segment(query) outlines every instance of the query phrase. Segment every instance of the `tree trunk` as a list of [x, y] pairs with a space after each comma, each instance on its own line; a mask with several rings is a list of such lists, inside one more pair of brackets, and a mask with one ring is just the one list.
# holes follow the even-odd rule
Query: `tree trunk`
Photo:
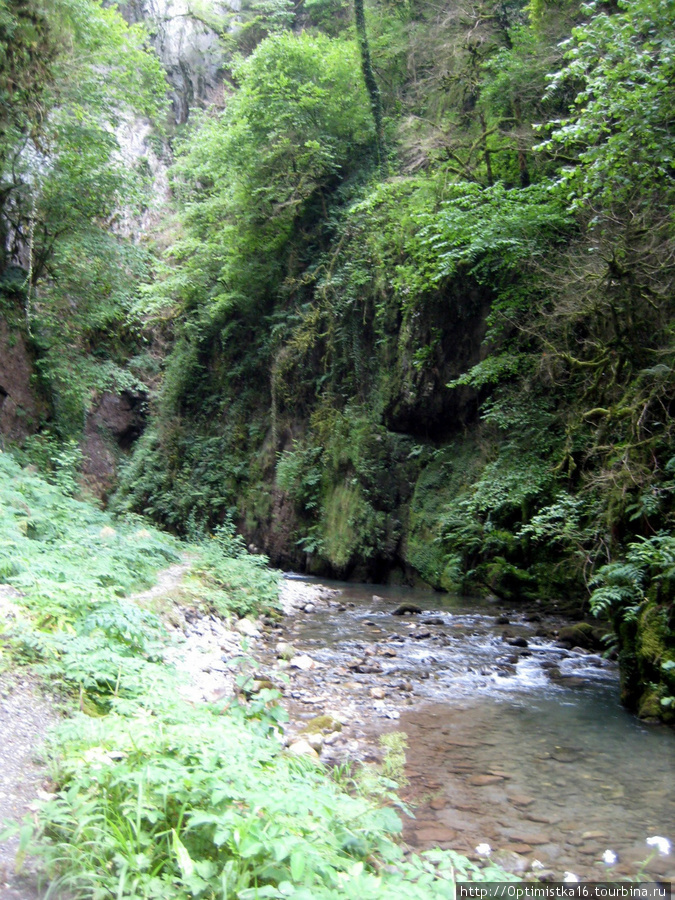
[[376, 150], [380, 167], [384, 169], [385, 165], [383, 126], [382, 104], [380, 92], [373, 72], [367, 35], [363, 0], [354, 0], [355, 21], [365, 84], [368, 92], [375, 126]]

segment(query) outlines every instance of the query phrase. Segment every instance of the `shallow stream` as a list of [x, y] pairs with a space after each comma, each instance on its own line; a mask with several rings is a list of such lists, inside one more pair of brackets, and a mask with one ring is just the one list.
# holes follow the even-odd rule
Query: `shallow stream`
[[[634, 873], [651, 852], [644, 841], [653, 834], [675, 839], [675, 733], [663, 727], [643, 724], [619, 706], [617, 666], [596, 654], [558, 647], [552, 633], [565, 622], [531, 607], [526, 611], [409, 589], [328, 583], [339, 590], [331, 606], [296, 616], [292, 636], [294, 645], [326, 666], [327, 679], [361, 700], [361, 725], [366, 732], [403, 731], [408, 735], [406, 797], [415, 807], [415, 819], [406, 823], [405, 837], [418, 848], [438, 845], [472, 853], [479, 843], [487, 842], [515, 870], [529, 868], [534, 858], [559, 875], [565, 871], [596, 880]], [[652, 857], [644, 871], [675, 881], [675, 854]], [[422, 607], [422, 615], [393, 615], [402, 602]], [[601, 859], [608, 848], [618, 855], [618, 862], [608, 871]], [[384, 689], [382, 699], [370, 699], [373, 686]]]

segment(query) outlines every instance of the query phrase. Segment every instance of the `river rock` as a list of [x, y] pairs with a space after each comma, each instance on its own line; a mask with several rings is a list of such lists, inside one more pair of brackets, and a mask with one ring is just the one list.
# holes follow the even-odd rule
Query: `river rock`
[[442, 825], [430, 825], [415, 830], [415, 839], [418, 844], [431, 844], [435, 846], [453, 842], [457, 836], [457, 832], [454, 830]]
[[326, 734], [334, 732], [342, 732], [342, 723], [337, 717], [330, 714], [324, 714], [315, 717], [308, 721], [302, 730], [302, 734], [321, 733]]
[[286, 642], [282, 641], [277, 643], [275, 650], [278, 658], [290, 660], [297, 655], [297, 652], [293, 646]]
[[498, 617], [495, 620], [495, 624], [501, 626], [510, 624], [510, 620], [508, 616], [503, 615]]
[[319, 732], [316, 732], [305, 735], [307, 736], [303, 739], [319, 754], [324, 743], [324, 738], [323, 734]]
[[515, 852], [507, 850], [500, 850], [492, 854], [491, 859], [506, 871], [515, 874], [521, 874], [526, 871], [529, 866], [529, 862], [526, 858]]
[[303, 607], [305, 613], [311, 613], [315, 612], [316, 608], [315, 604], [309, 603]]
[[508, 796], [509, 801], [515, 806], [523, 808], [530, 806], [534, 802], [534, 798], [524, 794], [514, 793]]
[[290, 661], [290, 667], [299, 669], [303, 671], [307, 671], [315, 669], [317, 667], [317, 663], [312, 658], [305, 654], [294, 656]]
[[508, 639], [508, 645], [516, 647], [524, 648], [528, 647], [528, 641], [524, 637], [519, 636]]
[[423, 625], [441, 626], [445, 625], [445, 620], [442, 618], [437, 616], [435, 617], [430, 617], [420, 620]]
[[257, 623], [248, 618], [240, 618], [235, 624], [235, 629], [238, 633], [248, 637], [255, 638], [260, 635], [260, 629]]
[[370, 696], [374, 699], [379, 700], [383, 700], [386, 696], [386, 692], [383, 688], [379, 687], [372, 687], [369, 692]]
[[422, 608], [415, 604], [405, 603], [398, 606], [391, 614], [395, 616], [414, 615], [420, 614], [423, 612]]
[[300, 739], [293, 742], [288, 748], [288, 752], [295, 756], [303, 756], [318, 759], [319, 755], [315, 749], [310, 744], [306, 739]]
[[558, 631], [558, 640], [559, 644], [567, 648], [578, 647], [589, 650], [600, 650], [604, 649], [603, 637], [605, 632], [601, 629], [585, 622], [581, 622], [574, 625], [565, 626]]
[[486, 786], [499, 783], [504, 780], [504, 776], [498, 775], [483, 774], [481, 775], [475, 775], [468, 779], [469, 783], [474, 786]]
[[[550, 837], [544, 833], [511, 832], [511, 837], [512, 840], [522, 843], [536, 846], [550, 843]], [[515, 851], [519, 853], [524, 851]]]
[[509, 843], [504, 845], [502, 849], [504, 851], [509, 851], [513, 852], [517, 854], [530, 854], [533, 848], [526, 843], [513, 842], [515, 843]]
[[427, 629], [421, 628], [411, 633], [411, 637], [415, 639], [425, 639], [431, 637], [431, 632]]

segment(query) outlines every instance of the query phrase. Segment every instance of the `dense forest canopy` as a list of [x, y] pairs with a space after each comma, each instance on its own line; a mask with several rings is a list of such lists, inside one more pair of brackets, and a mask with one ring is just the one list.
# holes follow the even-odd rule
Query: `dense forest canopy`
[[[128, 26], [117, 10], [86, 0], [0, 2], [0, 148], [3, 311], [31, 350], [44, 403], [42, 418], [23, 451], [51, 467], [77, 460], [77, 444], [101, 395], [117, 392], [150, 401], [148, 421], [121, 473], [113, 507], [146, 513], [176, 531], [196, 535], [231, 520], [278, 564], [339, 576], [423, 581], [441, 589], [561, 602], [611, 619], [621, 653], [624, 700], [646, 716], [675, 716], [673, 611], [675, 450], [672, 421], [675, 382], [673, 366], [675, 8], [671, 0], [471, 0], [373, 0], [364, 7], [339, 0], [248, 2], [237, 12], [187, 10], [222, 40], [222, 92], [178, 128], [166, 116], [164, 76], [141, 25]], [[150, 205], [156, 175], [142, 158], [126, 157], [118, 128], [135, 116], [151, 121], [158, 160], [171, 157], [170, 194], [151, 228], [133, 225]]]

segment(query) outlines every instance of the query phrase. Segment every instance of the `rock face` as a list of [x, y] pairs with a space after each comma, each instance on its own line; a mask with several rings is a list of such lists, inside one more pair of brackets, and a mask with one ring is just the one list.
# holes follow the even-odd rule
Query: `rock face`
[[37, 427], [40, 411], [40, 407], [31, 385], [31, 380], [34, 373], [33, 365], [21, 333], [17, 331], [10, 331], [5, 321], [0, 319], [0, 440], [21, 443], [29, 434], [34, 433]]
[[145, 397], [133, 395], [127, 391], [117, 394], [105, 392], [87, 417], [81, 447], [83, 455], [83, 465], [82, 470], [83, 480], [90, 491], [101, 498], [105, 498], [114, 486], [120, 456], [130, 448], [144, 427], [146, 414]]
[[[144, 22], [150, 32], [153, 45], [158, 54], [167, 73], [175, 121], [182, 124], [186, 121], [191, 107], [212, 102], [222, 93], [223, 50], [216, 31], [217, 23], [222, 22], [226, 29], [233, 21], [233, 14], [239, 10], [239, 0], [232, 0], [228, 3], [213, 1], [204, 5], [204, 11], [194, 7], [186, 0], [128, 0], [120, 5], [120, 11], [129, 23]], [[214, 22], [214, 28], [206, 24], [206, 20]]]

